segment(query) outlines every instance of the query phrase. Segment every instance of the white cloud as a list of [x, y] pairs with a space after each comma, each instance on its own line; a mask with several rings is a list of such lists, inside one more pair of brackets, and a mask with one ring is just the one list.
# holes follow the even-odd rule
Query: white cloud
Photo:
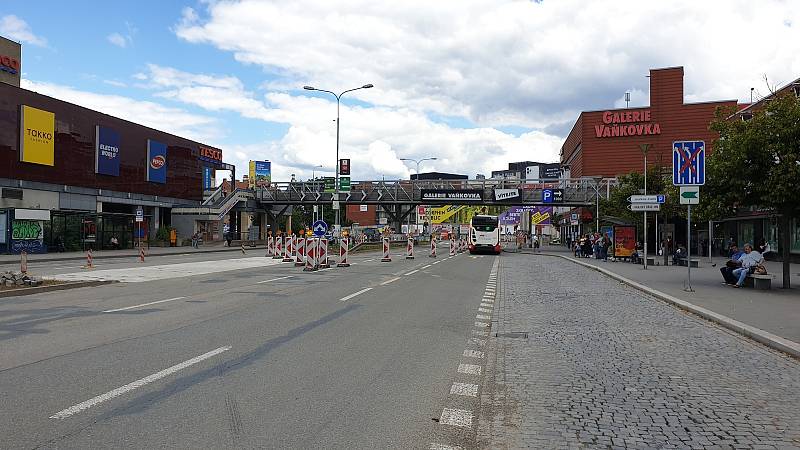
[[114, 45], [123, 48], [127, 47], [129, 41], [123, 36], [119, 33], [115, 32], [107, 35], [107, 40]]
[[24, 43], [43, 47], [47, 45], [47, 40], [40, 36], [35, 35], [32, 31], [29, 25], [25, 21], [14, 15], [7, 15], [0, 18], [0, 34], [8, 38]]
[[189, 139], [212, 144], [223, 136], [216, 120], [210, 117], [190, 113], [182, 109], [167, 107], [153, 102], [136, 100], [124, 96], [97, 94], [55, 84], [22, 79], [20, 87], [104, 113]]

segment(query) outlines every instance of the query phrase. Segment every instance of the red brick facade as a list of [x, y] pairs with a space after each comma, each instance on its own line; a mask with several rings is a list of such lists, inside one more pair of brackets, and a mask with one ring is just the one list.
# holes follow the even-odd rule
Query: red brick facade
[[644, 143], [651, 144], [648, 154], [648, 165], [671, 166], [672, 142], [683, 140], [704, 140], [710, 152], [717, 135], [708, 129], [717, 108], [723, 106], [737, 106], [736, 100], [687, 104], [683, 102], [683, 67], [650, 70], [650, 106], [637, 108], [582, 112], [561, 148], [561, 164], [568, 167], [572, 178], [584, 176], [601, 176], [612, 177], [634, 171], [643, 172], [643, 158], [639, 145]]
[[367, 211], [361, 211], [361, 205], [352, 205], [348, 204], [346, 207], [346, 214], [348, 219], [355, 223], [359, 223], [363, 227], [377, 225], [377, 216], [376, 205], [366, 205]]

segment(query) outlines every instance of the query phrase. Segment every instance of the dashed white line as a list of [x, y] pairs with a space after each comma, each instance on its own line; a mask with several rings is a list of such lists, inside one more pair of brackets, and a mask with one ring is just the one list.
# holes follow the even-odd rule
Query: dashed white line
[[419, 270], [423, 270], [428, 268], [432, 266], [429, 264], [427, 265], [426, 265], [420, 268], [422, 269]]
[[463, 448], [459, 446], [454, 446], [435, 443], [431, 443], [429, 450], [463, 450]]
[[489, 323], [483, 322], [479, 322], [477, 320], [474, 324], [475, 327], [481, 328], [485, 328], [489, 327]]
[[490, 316], [479, 314], [480, 315], [476, 315], [476, 319], [481, 320], [490, 320], [491, 318]]
[[482, 358], [484, 357], [484, 353], [480, 351], [466, 349], [468, 350], [464, 350], [463, 355], [465, 357], [478, 358]]
[[346, 301], [357, 296], [373, 289], [374, 288], [368, 287], [349, 295], [338, 300], [341, 301]]
[[400, 277], [396, 277], [385, 281], [379, 284], [382, 285], [386, 285], [391, 283], [400, 279]]
[[58, 412], [49, 417], [52, 419], [63, 419], [103, 402], [114, 398], [160, 379], [219, 354], [231, 349], [230, 345], [216, 349], [173, 366], [156, 373], [140, 379], [80, 403]]
[[415, 270], [414, 270], [405, 274], [405, 276], [408, 276], [413, 275], [413, 274], [418, 272], [418, 269], [417, 269]]
[[284, 277], [280, 277], [262, 281], [256, 283], [258, 284], [262, 284], [275, 281], [291, 278], [293, 277], [291, 276], [282, 276]]
[[441, 261], [437, 261], [431, 264], [434, 265], [441, 263], [439, 262], [443, 262]]
[[473, 413], [471, 411], [456, 409], [444, 408], [439, 423], [442, 424], [465, 428], [471, 428], [472, 426]]
[[480, 312], [487, 313], [491, 313], [492, 311], [492, 309], [488, 308], [479, 308], [478, 311]]
[[470, 364], [459, 364], [458, 369], [458, 373], [473, 375], [480, 375], [482, 369], [480, 365]]
[[485, 337], [489, 335], [489, 331], [487, 330], [473, 330], [473, 334], [480, 336], [484, 336]]
[[151, 305], [168, 302], [174, 301], [186, 298], [182, 296], [178, 297], [162, 300], [131, 306], [109, 310], [101, 311], [104, 313], [110, 313], [138, 308]]
[[451, 387], [450, 394], [453, 395], [459, 395], [464, 396], [477, 397], [478, 385], [474, 384], [462, 383], [454, 383]]

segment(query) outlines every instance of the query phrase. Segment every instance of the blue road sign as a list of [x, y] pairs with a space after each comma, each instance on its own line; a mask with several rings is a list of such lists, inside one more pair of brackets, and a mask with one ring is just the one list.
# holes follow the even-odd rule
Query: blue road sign
[[673, 185], [705, 185], [705, 145], [704, 141], [677, 141], [673, 143]]
[[658, 194], [657, 197], [657, 203], [661, 204], [665, 203], [665, 195], [661, 194]]
[[553, 190], [551, 189], [543, 189], [542, 192], [542, 202], [545, 203], [553, 203]]
[[316, 220], [312, 225], [312, 232], [315, 236], [320, 237], [324, 236], [326, 233], [328, 229], [328, 227], [327, 223], [322, 220]]

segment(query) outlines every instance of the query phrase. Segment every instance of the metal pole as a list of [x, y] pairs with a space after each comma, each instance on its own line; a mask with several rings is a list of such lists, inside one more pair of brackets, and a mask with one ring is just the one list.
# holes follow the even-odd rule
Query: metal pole
[[[647, 213], [648, 212], [644, 211], [644, 244], [643, 248], [644, 248], [643, 268], [646, 270], [648, 266], [647, 265], [648, 246], [647, 231]], [[644, 156], [644, 195], [647, 195], [647, 154], [645, 151]]]
[[691, 285], [691, 205], [687, 205], [687, 282], [684, 291], [689, 292], [693, 292]]
[[596, 229], [598, 233], [600, 232], [599, 223], [599, 184], [595, 186], [596, 194]]
[[709, 219], [708, 228], [708, 245], [709, 259], [709, 263], [713, 264], [713, 221]]
[[655, 231], [654, 230], [655, 237], [656, 249], [654, 257], [654, 263], [657, 258], [659, 249], [660, 249], [660, 241], [658, 229], [658, 213], [656, 213], [654, 217], [654, 221]]
[[[339, 143], [340, 121], [340, 95], [336, 95], [337, 101], [337, 118], [336, 141], [336, 155], [335, 178], [335, 192], [336, 198], [335, 200], [338, 204], [339, 196]], [[336, 212], [335, 227], [337, 233], [339, 229], [339, 209], [337, 204]]]

